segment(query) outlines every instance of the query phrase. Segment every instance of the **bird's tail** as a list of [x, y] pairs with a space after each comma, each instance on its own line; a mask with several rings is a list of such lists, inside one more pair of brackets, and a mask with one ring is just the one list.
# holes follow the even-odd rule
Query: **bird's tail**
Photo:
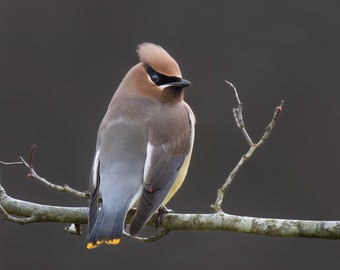
[[91, 230], [88, 234], [88, 239], [87, 248], [90, 249], [95, 248], [99, 245], [103, 243], [117, 245], [120, 241], [120, 239], [123, 233], [123, 229], [125, 218], [126, 218], [127, 210], [123, 209], [119, 210], [112, 208], [103, 205], [98, 215], [94, 225]]

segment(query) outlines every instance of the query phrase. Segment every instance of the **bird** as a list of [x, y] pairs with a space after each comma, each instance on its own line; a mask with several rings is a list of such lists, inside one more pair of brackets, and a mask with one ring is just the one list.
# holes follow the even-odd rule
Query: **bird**
[[106, 113], [99, 127], [89, 187], [90, 196], [88, 220], [88, 229], [87, 248], [92, 249], [103, 243], [115, 245], [119, 243], [124, 233], [126, 215], [131, 207], [136, 207], [136, 213], [129, 227], [129, 234], [134, 238], [157, 210], [164, 207], [181, 186], [187, 173], [192, 153], [194, 141], [196, 120], [193, 112], [189, 105], [184, 101], [184, 88], [191, 85], [190, 81], [183, 79], [179, 66], [172, 56], [160, 46], [152, 43], [144, 42], [137, 47], [137, 52], [140, 61], [129, 70], [119, 85], [111, 100]]

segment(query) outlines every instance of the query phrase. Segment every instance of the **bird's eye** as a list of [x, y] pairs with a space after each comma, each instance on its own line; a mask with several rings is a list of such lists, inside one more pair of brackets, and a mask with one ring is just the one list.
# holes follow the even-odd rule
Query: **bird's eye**
[[152, 74], [150, 77], [153, 83], [154, 82], [155, 83], [159, 81], [160, 78], [159, 75], [155, 74]]

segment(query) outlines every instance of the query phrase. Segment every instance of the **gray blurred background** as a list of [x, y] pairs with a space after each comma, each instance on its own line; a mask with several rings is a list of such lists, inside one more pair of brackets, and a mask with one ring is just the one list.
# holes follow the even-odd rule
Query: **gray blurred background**
[[[278, 218], [340, 220], [340, 181], [338, 175], [340, 142], [339, 105], [340, 92], [339, 87], [340, 3], [336, 1], [127, 1], [119, 4], [114, 1], [31, 1], [0, 0], [0, 160], [13, 161], [20, 155], [27, 156], [31, 145], [37, 143], [38, 149], [34, 157], [34, 165], [39, 174], [58, 184], [66, 183], [79, 190], [86, 190], [98, 127], [113, 93], [124, 75], [138, 60], [135, 50], [137, 45], [145, 41], [159, 43], [179, 62], [184, 77], [193, 83], [186, 91], [186, 99], [197, 116], [197, 134], [192, 161], [187, 180], [168, 206], [177, 212], [190, 213], [209, 213], [218, 189], [241, 156], [248, 148], [247, 143], [235, 125], [231, 112], [235, 102], [232, 90], [223, 81], [227, 79], [236, 85], [244, 105], [244, 116], [248, 130], [255, 141], [259, 138], [281, 98], [286, 101], [283, 113], [270, 138], [240, 172], [226, 195], [223, 207], [226, 212], [234, 214]], [[5, 269], [139, 269], [248, 269], [328, 269], [339, 265], [340, 241], [290, 238], [275, 238], [224, 232], [174, 232], [156, 243], [144, 244], [124, 238], [119, 246], [103, 246], [92, 251], [86, 250], [86, 226], [83, 226], [84, 237], [73, 236], [63, 232], [64, 224], [43, 223], [22, 226], [0, 220], [0, 268]], [[88, 202], [49, 190], [40, 184], [25, 178], [26, 172], [23, 168], [1, 167], [0, 174], [2, 184], [11, 196], [40, 203], [70, 206], [85, 206]]]

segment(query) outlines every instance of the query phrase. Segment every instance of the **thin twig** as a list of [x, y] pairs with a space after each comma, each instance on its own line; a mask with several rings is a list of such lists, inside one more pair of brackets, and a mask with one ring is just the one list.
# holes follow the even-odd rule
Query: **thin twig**
[[238, 108], [234, 108], [234, 115], [237, 125], [242, 131], [250, 146], [249, 150], [243, 155], [237, 164], [229, 174], [225, 182], [222, 186], [217, 192], [217, 197], [215, 203], [211, 207], [217, 212], [222, 212], [222, 207], [221, 207], [223, 200], [225, 192], [227, 191], [236, 175], [245, 162], [250, 158], [257, 149], [260, 146], [266, 141], [270, 134], [277, 120], [279, 115], [282, 111], [284, 101], [282, 100], [279, 106], [277, 106], [273, 115], [271, 121], [265, 129], [265, 131], [263, 135], [258, 142], [259, 143], [254, 144], [249, 136], [247, 132], [243, 121], [242, 110], [242, 104], [239, 97], [236, 89], [231, 82], [226, 81], [234, 90], [236, 99], [238, 103]]
[[29, 174], [26, 176], [28, 177], [36, 180], [42, 183], [48, 187], [56, 191], [65, 192], [69, 193], [77, 197], [82, 198], [89, 199], [89, 193], [87, 192], [81, 192], [71, 188], [67, 185], [66, 184], [62, 186], [54, 184], [51, 183], [44, 178], [39, 176], [35, 171], [32, 165], [32, 164], [27, 163], [21, 156], [19, 158], [24, 166], [29, 170]]
[[240, 101], [238, 93], [236, 87], [230, 82], [226, 80], [224, 81], [231, 86], [233, 88], [236, 100], [238, 104], [238, 106], [237, 108], [233, 108], [233, 114], [237, 127], [240, 128], [247, 141], [250, 147], [251, 146], [253, 145], [253, 142], [246, 129], [243, 118], [242, 105], [241, 101]]
[[6, 162], [0, 161], [0, 165], [5, 166], [19, 165], [23, 165], [24, 164], [20, 161], [16, 162]]
[[29, 162], [26, 162], [24, 158], [21, 155], [19, 158], [20, 161], [14, 162], [8, 162], [0, 161], [0, 165], [4, 166], [21, 165], [25, 166], [29, 171], [27, 175], [28, 178], [31, 178], [36, 180], [42, 183], [51, 189], [56, 191], [65, 192], [73, 195], [80, 198], [89, 199], [90, 195], [88, 191], [82, 192], [76, 190], [72, 188], [71, 188], [67, 185], [66, 184], [62, 186], [54, 184], [48, 181], [44, 178], [39, 176], [34, 169], [32, 163], [34, 150], [38, 147], [34, 144], [31, 148], [30, 151], [29, 156], [28, 158]]
[[32, 164], [33, 154], [37, 147], [36, 143], [35, 145], [34, 143], [31, 147], [31, 149], [29, 155], [29, 160], [28, 164], [31, 166], [34, 166]]
[[265, 130], [265, 132], [259, 141], [258, 141], [257, 145], [258, 147], [260, 146], [266, 141], [270, 134], [278, 118], [280, 113], [282, 112], [284, 103], [284, 100], [281, 100], [280, 104], [275, 109], [275, 111], [270, 123], [268, 125]]

